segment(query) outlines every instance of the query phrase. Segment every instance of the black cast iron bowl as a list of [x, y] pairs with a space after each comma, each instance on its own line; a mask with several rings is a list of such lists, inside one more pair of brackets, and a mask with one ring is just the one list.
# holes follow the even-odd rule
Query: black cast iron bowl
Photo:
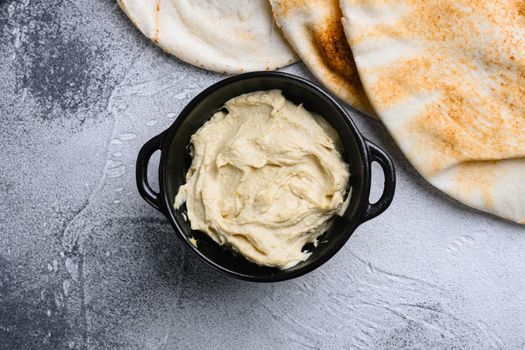
[[[137, 161], [136, 176], [138, 190], [145, 201], [164, 214], [169, 220], [180, 239], [195, 253], [207, 263], [218, 270], [234, 277], [246, 280], [264, 282], [282, 281], [300, 276], [315, 269], [332, 257], [345, 243], [360, 224], [375, 217], [385, 211], [392, 201], [395, 190], [395, 171], [392, 161], [385, 152], [362, 136], [344, 109], [326, 92], [311, 82], [293, 75], [280, 72], [255, 72], [235, 76], [221, 81], [206, 89], [191, 101], [167, 130], [149, 140], [140, 150]], [[320, 238], [318, 247], [304, 247], [312, 251], [312, 255], [306, 261], [286, 270], [259, 266], [217, 244], [204, 233], [191, 230], [190, 224], [184, 219], [184, 209], [175, 210], [173, 206], [174, 200], [180, 186], [185, 183], [185, 175], [192, 161], [188, 151], [191, 136], [229, 99], [244, 93], [271, 89], [280, 89], [285, 97], [297, 104], [303, 104], [306, 109], [321, 115], [330, 122], [340, 135], [345, 151], [343, 155], [350, 168], [351, 199], [348, 208], [342, 217], [337, 217], [329, 230]], [[383, 193], [378, 201], [372, 205], [369, 201], [371, 178], [371, 164], [374, 160], [382, 167], [385, 180]], [[161, 150], [159, 169], [159, 193], [155, 192], [148, 183], [147, 174], [147, 167], [152, 154]], [[196, 247], [190, 242], [190, 238], [195, 238], [198, 242]]]

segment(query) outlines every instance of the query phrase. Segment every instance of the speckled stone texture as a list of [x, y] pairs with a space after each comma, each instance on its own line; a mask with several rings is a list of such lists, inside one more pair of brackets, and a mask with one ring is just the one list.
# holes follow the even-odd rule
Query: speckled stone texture
[[[383, 216], [361, 226], [338, 254], [318, 270], [295, 280], [273, 284], [246, 283], [221, 275], [197, 260], [176, 238], [166, 220], [139, 197], [134, 184], [134, 162], [141, 144], [167, 127], [192, 97], [223, 77], [194, 68], [158, 50], [135, 30], [112, 0], [31, 0], [0, 1], [0, 349], [267, 349], [274, 348], [425, 349], [525, 349], [525, 228], [469, 209], [443, 195], [424, 182], [402, 156], [379, 122], [352, 113], [363, 134], [385, 147], [392, 155], [398, 168], [398, 191], [392, 206]], [[375, 166], [374, 198], [380, 193], [382, 176]], [[311, 78], [300, 63], [285, 70]]]

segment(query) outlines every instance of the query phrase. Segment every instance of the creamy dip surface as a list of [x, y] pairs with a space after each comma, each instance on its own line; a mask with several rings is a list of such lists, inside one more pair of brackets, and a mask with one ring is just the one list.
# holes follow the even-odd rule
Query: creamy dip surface
[[336, 132], [321, 116], [314, 114], [284, 98], [279, 90], [255, 92], [238, 96], [225, 103], [225, 110], [216, 113], [192, 136], [193, 156], [191, 167], [186, 175], [186, 184], [180, 187], [175, 199], [176, 210], [185, 202], [187, 206], [187, 214], [192, 228], [206, 233], [219, 244], [229, 246], [255, 264], [285, 269], [307, 259], [311, 253], [302, 250], [306, 243], [317, 243], [317, 238], [329, 228], [334, 215], [342, 215], [348, 204], [347, 188], [350, 175], [348, 165], [342, 160], [340, 141]]

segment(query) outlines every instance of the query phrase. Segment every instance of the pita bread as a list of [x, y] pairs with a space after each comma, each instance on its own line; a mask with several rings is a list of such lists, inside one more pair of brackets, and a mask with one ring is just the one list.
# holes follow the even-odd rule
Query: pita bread
[[341, 0], [344, 27], [366, 92], [375, 110], [409, 160], [428, 181], [453, 197], [470, 206], [525, 224], [525, 4], [519, 0]]
[[295, 62], [297, 58], [274, 24], [269, 3], [265, 0], [117, 0], [121, 8], [142, 33], [169, 53], [188, 63], [210, 70], [223, 73], [235, 73], [259, 70], [273, 70]]
[[359, 78], [350, 48], [345, 37], [341, 21], [342, 14], [339, 8], [338, 0], [270, 0], [277, 25], [281, 28], [286, 38], [293, 48], [317, 79], [323, 83], [327, 88], [344, 101], [359, 110], [370, 115], [374, 115], [373, 110], [366, 96]]

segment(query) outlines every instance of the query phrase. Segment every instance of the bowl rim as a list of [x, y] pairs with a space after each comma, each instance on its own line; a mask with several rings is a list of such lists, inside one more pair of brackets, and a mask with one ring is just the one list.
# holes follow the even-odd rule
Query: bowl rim
[[[346, 110], [327, 92], [322, 88], [303, 78], [292, 74], [278, 71], [262, 71], [241, 74], [226, 78], [213, 84], [194, 97], [180, 112], [170, 127], [160, 134], [160, 147], [161, 152], [158, 172], [159, 180], [159, 209], [168, 219], [174, 230], [190, 250], [210, 266], [222, 273], [243, 280], [255, 282], [275, 282], [289, 280], [306, 274], [318, 268], [334, 256], [346, 243], [357, 227], [365, 221], [364, 217], [367, 207], [371, 184], [371, 161], [370, 151], [368, 147], [371, 143], [363, 137]], [[205, 255], [189, 241], [175, 216], [175, 211], [172, 207], [166, 191], [167, 185], [167, 161], [172, 140], [183, 122], [192, 110], [212, 93], [233, 83], [254, 78], [266, 78], [292, 81], [302, 88], [313, 90], [317, 94], [339, 114], [349, 127], [356, 142], [363, 169], [362, 194], [349, 226], [345, 227], [341, 242], [326, 254], [320, 256], [316, 261], [306, 265], [302, 268], [286, 273], [263, 276], [258, 276], [240, 273], [229, 269], [216, 262]]]

